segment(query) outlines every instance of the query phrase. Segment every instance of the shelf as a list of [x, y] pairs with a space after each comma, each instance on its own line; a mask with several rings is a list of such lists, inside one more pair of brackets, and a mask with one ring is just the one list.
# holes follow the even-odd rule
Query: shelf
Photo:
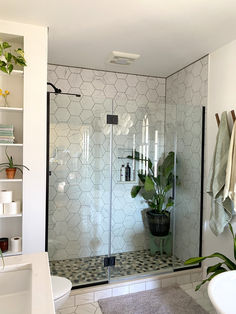
[[23, 112], [23, 108], [17, 107], [0, 107], [0, 111], [4, 111], [15, 112]]
[[4, 76], [19, 76], [23, 76], [24, 72], [25, 71], [19, 70], [13, 70], [10, 75], [9, 74], [2, 71], [0, 71], [0, 74]]
[[11, 179], [3, 178], [5, 179], [1, 178], [3, 179], [0, 178], [0, 182], [21, 182], [24, 180], [19, 178], [17, 179]]
[[137, 182], [134, 180], [130, 181], [117, 181], [118, 184], [133, 184]]
[[13, 146], [18, 147], [23, 147], [23, 144], [21, 143], [0, 143], [0, 146], [12, 146], [15, 147]]
[[13, 214], [15, 215], [11, 214], [13, 215], [0, 215], [0, 219], [7, 218], [21, 217], [22, 217], [22, 214]]
[[4, 253], [3, 254], [4, 257], [11, 256], [22, 255], [22, 252], [16, 252], [8, 251]]

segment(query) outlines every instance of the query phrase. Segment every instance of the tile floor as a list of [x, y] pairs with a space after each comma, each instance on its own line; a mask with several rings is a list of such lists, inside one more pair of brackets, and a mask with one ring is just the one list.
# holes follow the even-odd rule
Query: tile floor
[[[210, 314], [216, 314], [216, 312], [213, 307], [208, 297], [207, 292], [207, 286], [202, 287], [199, 292], [195, 292], [195, 287], [198, 283], [199, 282], [195, 282], [193, 283], [185, 284], [180, 286], [185, 292], [195, 299], [196, 302], [201, 306]], [[56, 313], [58, 314], [102, 314], [102, 313], [98, 304], [98, 302], [93, 302], [91, 303], [68, 307], [61, 310]], [[187, 308], [186, 310], [186, 314], [188, 314]], [[126, 313], [121, 313], [124, 314]]]
[[[116, 258], [116, 266], [111, 268], [111, 278], [117, 278], [125, 276], [134, 276], [137, 274], [167, 271], [167, 269], [172, 270], [173, 266], [178, 267], [183, 267], [183, 263], [179, 260], [170, 255], [170, 257], [164, 254], [161, 257], [159, 253], [151, 257], [149, 250], [143, 250], [141, 251], [128, 252], [115, 254]], [[94, 257], [90, 257], [53, 261], [50, 262], [51, 274], [65, 277], [72, 281], [73, 287], [98, 281], [108, 281], [107, 269], [103, 265], [105, 256], [96, 256]]]

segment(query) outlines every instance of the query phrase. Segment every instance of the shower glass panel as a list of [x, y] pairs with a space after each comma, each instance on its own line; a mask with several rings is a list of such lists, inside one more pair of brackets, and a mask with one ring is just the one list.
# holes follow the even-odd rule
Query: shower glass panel
[[50, 117], [49, 122], [50, 126], [49, 155], [49, 191], [48, 214], [49, 219], [48, 228], [48, 248], [51, 270], [52, 274], [66, 277], [71, 280], [74, 286], [108, 281], [108, 268], [104, 268], [104, 257], [109, 253], [109, 213], [110, 191], [110, 130], [111, 126], [106, 124], [106, 112], [111, 112], [112, 104], [110, 100], [102, 105], [90, 104], [85, 96], [80, 98], [73, 95], [67, 95], [50, 93], [49, 104]]
[[[176, 121], [172, 120], [177, 130], [177, 148], [177, 161], [176, 170], [179, 181], [176, 188], [176, 207], [174, 213], [175, 230], [174, 249], [174, 254], [182, 261], [192, 257], [201, 256], [201, 236], [202, 214], [202, 202], [203, 176], [204, 134], [205, 108], [200, 106], [190, 106], [184, 111], [184, 107], [178, 106], [177, 107]], [[174, 268], [180, 268], [180, 265], [174, 264]]]
[[[173, 231], [172, 224], [170, 230], [169, 235], [163, 238], [152, 236], [147, 223], [146, 211], [148, 207], [147, 202], [140, 196], [133, 198], [131, 196], [132, 187], [139, 184], [139, 179], [138, 174], [146, 174], [151, 171], [148, 168], [148, 158], [153, 163], [152, 170], [156, 178], [160, 174], [158, 168], [164, 157], [171, 151], [175, 152], [176, 146], [176, 133], [174, 129], [168, 139], [170, 150], [165, 153], [164, 137], [165, 133], [165, 104], [164, 99], [158, 102], [138, 105], [135, 101], [127, 106], [114, 103], [114, 113], [119, 116], [119, 124], [113, 127], [114, 136], [113, 155], [112, 223], [111, 232], [111, 254], [116, 257], [115, 267], [111, 267], [110, 280], [116, 280], [123, 277], [136, 277], [142, 275], [156, 274], [173, 270], [173, 262], [176, 260], [173, 254]], [[174, 196], [175, 180], [168, 194], [172, 197]], [[135, 160], [127, 157], [136, 155], [139, 154], [141, 160]], [[124, 177], [122, 173], [125, 167], [131, 174]], [[161, 246], [163, 243], [163, 252], [161, 252]], [[173, 205], [171, 212], [175, 209]], [[171, 224], [173, 221], [171, 213]], [[175, 166], [172, 172], [175, 173]]]

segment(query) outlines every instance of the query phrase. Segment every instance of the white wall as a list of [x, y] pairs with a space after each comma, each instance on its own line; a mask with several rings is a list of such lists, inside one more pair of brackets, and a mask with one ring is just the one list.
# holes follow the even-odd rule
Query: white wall
[[0, 20], [0, 33], [14, 34], [20, 36], [24, 36], [24, 43], [25, 57], [27, 61], [27, 65], [24, 76], [24, 128], [23, 141], [24, 145], [23, 158], [23, 163], [30, 168], [30, 172], [24, 172], [23, 193], [23, 252], [26, 253], [44, 251], [45, 247], [45, 206], [46, 184], [46, 96], [47, 88], [46, 84], [47, 80], [47, 28], [43, 27]]
[[[221, 114], [224, 110], [229, 112], [233, 109], [236, 109], [236, 40], [219, 49], [209, 55], [208, 82], [208, 104], [207, 113], [206, 156], [206, 173], [208, 174], [209, 169], [214, 149], [217, 130], [217, 126], [215, 118], [215, 113]], [[221, 252], [233, 257], [233, 244], [228, 230], [225, 230], [224, 233], [217, 237], [213, 234], [209, 228], [210, 206], [210, 199], [208, 195], [206, 198], [204, 214], [204, 223], [203, 250], [203, 254], [211, 253], [216, 251]], [[232, 127], [232, 119], [230, 114], [228, 114], [228, 120]], [[236, 218], [233, 221], [234, 230], [236, 227]]]

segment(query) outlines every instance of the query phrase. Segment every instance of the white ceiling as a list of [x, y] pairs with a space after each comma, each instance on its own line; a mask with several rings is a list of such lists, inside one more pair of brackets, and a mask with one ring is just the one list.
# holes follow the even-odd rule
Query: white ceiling
[[[1, 2], [0, 18], [15, 21], [32, 24], [45, 25], [49, 27], [49, 63], [66, 65], [157, 76], [167, 76], [199, 58], [236, 38], [236, 0], [230, 0], [109, 0], [13, 0]], [[122, 66], [107, 64], [106, 62], [112, 50], [141, 54], [140, 58], [132, 66]]]

